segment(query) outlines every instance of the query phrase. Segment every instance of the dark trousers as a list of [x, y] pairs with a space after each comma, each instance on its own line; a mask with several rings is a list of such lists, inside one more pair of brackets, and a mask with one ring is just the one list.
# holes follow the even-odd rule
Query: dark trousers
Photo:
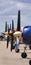
[[7, 47], [8, 49], [9, 42], [7, 39]]
[[8, 49], [9, 41], [9, 35], [7, 38], [7, 47]]
[[13, 48], [13, 40], [11, 40], [11, 52]]

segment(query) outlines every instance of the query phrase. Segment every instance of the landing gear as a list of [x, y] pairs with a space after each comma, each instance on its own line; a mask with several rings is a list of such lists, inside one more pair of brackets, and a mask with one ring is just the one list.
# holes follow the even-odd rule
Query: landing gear
[[17, 53], [19, 53], [19, 49], [18, 49], [14, 51]]
[[24, 48], [24, 52], [22, 52], [21, 56], [22, 58], [26, 58], [27, 57], [27, 53], [25, 52], [26, 48], [25, 46]]
[[26, 58], [27, 56], [26, 52], [22, 52], [21, 56], [22, 58]]

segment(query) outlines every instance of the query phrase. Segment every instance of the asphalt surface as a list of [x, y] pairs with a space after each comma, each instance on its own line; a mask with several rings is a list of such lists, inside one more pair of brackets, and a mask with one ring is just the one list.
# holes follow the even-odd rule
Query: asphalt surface
[[27, 59], [26, 57], [25, 59], [21, 57], [21, 54], [24, 50], [24, 46], [26, 45], [23, 44], [19, 46], [20, 52], [18, 53], [14, 52], [16, 51], [14, 50], [13, 49], [11, 53], [10, 48], [10, 42], [9, 45], [8, 50], [6, 47], [7, 42], [5, 41], [0, 41], [0, 65], [29, 65], [29, 61], [31, 58], [31, 49], [30, 51], [28, 46], [27, 45], [27, 50], [26, 51], [27, 55]]

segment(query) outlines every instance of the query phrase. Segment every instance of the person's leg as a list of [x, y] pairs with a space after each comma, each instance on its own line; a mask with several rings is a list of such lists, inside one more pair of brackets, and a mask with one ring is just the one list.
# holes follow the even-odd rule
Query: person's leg
[[13, 48], [13, 40], [11, 40], [11, 52]]
[[8, 49], [9, 42], [7, 39], [7, 47]]
[[16, 51], [18, 54], [19, 50], [19, 44], [17, 44]]
[[12, 42], [11, 44], [11, 52], [12, 50]]

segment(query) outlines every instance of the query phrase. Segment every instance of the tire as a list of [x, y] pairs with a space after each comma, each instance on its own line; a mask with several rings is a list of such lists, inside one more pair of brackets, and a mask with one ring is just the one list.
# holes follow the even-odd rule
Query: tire
[[31, 60], [29, 60], [29, 65], [31, 65]]
[[24, 51], [21, 55], [22, 58], [26, 58], [27, 56], [27, 55]]
[[19, 53], [19, 49], [18, 49], [14, 51], [17, 53]]

